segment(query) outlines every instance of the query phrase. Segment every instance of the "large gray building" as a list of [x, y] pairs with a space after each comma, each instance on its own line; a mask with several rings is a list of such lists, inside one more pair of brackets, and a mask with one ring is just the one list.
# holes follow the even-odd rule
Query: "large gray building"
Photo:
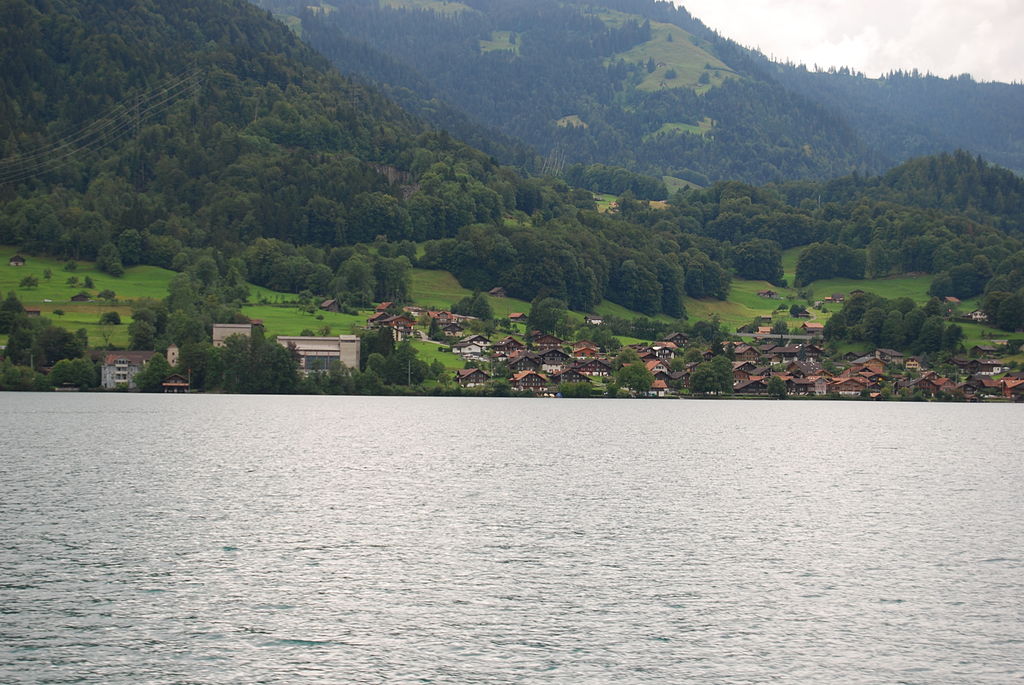
[[319, 372], [328, 370], [333, 362], [339, 362], [351, 369], [358, 369], [360, 361], [360, 339], [355, 334], [323, 337], [303, 336], [277, 336], [277, 342], [282, 345], [291, 349], [297, 354], [300, 360], [300, 370], [304, 373]]

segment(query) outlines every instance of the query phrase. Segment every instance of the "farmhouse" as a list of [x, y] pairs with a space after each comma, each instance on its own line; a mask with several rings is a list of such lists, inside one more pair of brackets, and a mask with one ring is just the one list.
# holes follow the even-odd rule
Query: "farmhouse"
[[461, 387], [468, 388], [483, 386], [491, 379], [488, 373], [476, 368], [471, 368], [467, 369], [461, 369], [456, 372], [456, 380]]
[[25, 258], [20, 255], [16, 254], [10, 258], [9, 262], [9, 266], [15, 267], [19, 267], [24, 266], [26, 262]]

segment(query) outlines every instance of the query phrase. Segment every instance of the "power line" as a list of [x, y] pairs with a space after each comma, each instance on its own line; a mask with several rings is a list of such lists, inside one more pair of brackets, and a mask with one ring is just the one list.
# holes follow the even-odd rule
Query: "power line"
[[0, 184], [15, 183], [56, 170], [70, 163], [81, 153], [97, 150], [130, 132], [138, 133], [142, 122], [166, 112], [175, 102], [198, 93], [200, 86], [200, 70], [193, 69], [183, 75], [172, 76], [169, 82], [153, 88], [142, 94], [123, 100], [102, 116], [68, 135], [30, 153], [0, 160]]

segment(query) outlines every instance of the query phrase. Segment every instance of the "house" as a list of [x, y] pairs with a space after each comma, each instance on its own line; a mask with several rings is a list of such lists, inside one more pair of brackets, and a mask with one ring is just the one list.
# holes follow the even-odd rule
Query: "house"
[[648, 396], [657, 397], [665, 397], [668, 392], [668, 385], [666, 381], [662, 379], [656, 379], [652, 384], [650, 389], [647, 393]]
[[573, 368], [580, 372], [589, 376], [606, 377], [612, 374], [613, 368], [612, 364], [602, 359], [593, 358], [576, 363]]
[[172, 343], [167, 347], [165, 357], [168, 363], [172, 367], [176, 367], [178, 364], [180, 356], [180, 351], [177, 345]]
[[520, 372], [529, 370], [536, 371], [540, 371], [542, 363], [539, 355], [532, 352], [521, 352], [509, 358], [508, 365], [509, 369], [514, 372]]
[[776, 291], [768, 289], [769, 290], [761, 290], [757, 292], [757, 296], [764, 298], [771, 299], [779, 299], [779, 295]]
[[336, 299], [326, 299], [321, 302], [319, 306], [320, 310], [336, 313], [340, 313], [340, 306]]
[[900, 366], [904, 366], [905, 362], [905, 357], [903, 353], [889, 348], [880, 348], [875, 350], [874, 355], [885, 363]]
[[923, 360], [919, 357], [910, 357], [905, 363], [904, 368], [909, 371], [920, 371], [923, 367]]
[[989, 345], [973, 345], [968, 352], [971, 357], [980, 358], [993, 358], [998, 356], [999, 352], [995, 346]]
[[761, 377], [754, 377], [749, 379], [734, 382], [733, 389], [736, 394], [761, 395], [767, 394], [767, 382], [765, 378]]
[[509, 381], [514, 390], [521, 392], [544, 393], [548, 391], [549, 385], [549, 379], [542, 374], [535, 371], [527, 370], [515, 374]]
[[1004, 380], [1002, 382], [1002, 393], [1004, 397], [1011, 398], [1017, 401], [1024, 399], [1024, 380]]
[[588, 325], [592, 325], [596, 326], [603, 325], [604, 321], [603, 317], [599, 315], [591, 315], [589, 314], [584, 316], [584, 323]]
[[761, 356], [760, 352], [756, 347], [745, 344], [739, 344], [734, 347], [733, 354], [736, 361], [756, 362]]
[[1005, 363], [999, 360], [988, 360], [990, 359], [981, 360], [972, 359], [968, 363], [965, 369], [969, 374], [974, 375], [992, 376], [1001, 373], [1007, 369]]
[[550, 348], [537, 353], [537, 357], [540, 359], [543, 371], [555, 371], [560, 370], [571, 365], [574, 359], [567, 353], [559, 348]]
[[441, 329], [443, 333], [446, 337], [454, 337], [462, 335], [465, 331], [465, 329], [460, 323], [452, 322], [442, 326]]
[[251, 323], [242, 324], [224, 323], [214, 323], [212, 333], [212, 341], [214, 347], [224, 347], [228, 338], [234, 335], [241, 335], [245, 337], [251, 337], [253, 326]]
[[550, 378], [552, 385], [559, 385], [569, 383], [592, 383], [591, 379], [576, 368], [570, 368], [563, 371], [551, 374]]
[[377, 311], [367, 318], [367, 327], [373, 329], [378, 328], [381, 322], [392, 316], [385, 311]]
[[552, 334], [543, 334], [538, 336], [534, 336], [532, 341], [537, 350], [542, 352], [549, 349], [560, 348], [565, 344], [565, 341]]
[[491, 346], [492, 353], [503, 354], [508, 355], [525, 350], [525, 344], [512, 336], [507, 336]]
[[988, 320], [988, 315], [984, 311], [980, 310], [975, 310], [970, 312], [968, 316], [972, 321], [980, 323], [986, 323]]
[[528, 315], [520, 312], [512, 312], [508, 317], [510, 322], [517, 323], [526, 323], [528, 320]]
[[827, 384], [827, 393], [834, 393], [845, 396], [857, 396], [868, 387], [870, 381], [858, 376], [836, 379], [832, 382]]
[[164, 393], [189, 393], [190, 385], [188, 378], [180, 373], [174, 373], [163, 380], [162, 385]]
[[817, 322], [812, 322], [808, 321], [803, 323], [800, 327], [804, 334], [819, 337], [823, 337], [824, 328], [824, 324]]
[[109, 353], [105, 356], [101, 368], [101, 386], [105, 389], [114, 389], [121, 387], [132, 389], [136, 388], [134, 379], [137, 374], [156, 353], [155, 351], [120, 351]]
[[467, 369], [461, 369], [456, 372], [456, 381], [461, 387], [468, 388], [483, 386], [491, 379], [488, 373], [476, 368], [471, 368]]
[[674, 344], [679, 348], [685, 347], [688, 342], [688, 337], [685, 333], [679, 332], [672, 332], [662, 338], [659, 342], [670, 342]]
[[825, 350], [820, 346], [813, 343], [803, 345], [801, 352], [803, 359], [807, 361], [819, 361], [825, 354]]
[[831, 295], [824, 298], [824, 302], [835, 303], [841, 303], [845, 301], [845, 295], [841, 293], [835, 293]]
[[479, 357], [483, 355], [491, 345], [490, 341], [485, 335], [476, 334], [464, 338], [452, 346], [452, 352], [457, 355], [464, 357]]
[[389, 302], [382, 302], [375, 306], [375, 312], [383, 312], [387, 310], [393, 306], [393, 302], [387, 301]]
[[957, 305], [961, 304], [961, 300], [958, 298], [952, 296], [948, 296], [944, 298], [944, 302], [949, 303], [947, 304]]
[[24, 312], [27, 317], [41, 317], [41, 309], [36, 307], [24, 307]]
[[291, 351], [299, 358], [299, 370], [304, 374], [326, 372], [336, 361], [351, 369], [358, 369], [360, 361], [360, 339], [357, 335], [319, 336], [277, 336], [277, 342]]
[[395, 341], [401, 341], [412, 335], [415, 321], [406, 315], [396, 315], [394, 316], [387, 316], [375, 322], [376, 327], [380, 328], [384, 327], [389, 328], [393, 331]]
[[83, 292], [79, 292], [71, 297], [70, 300], [72, 302], [86, 302], [91, 301], [91, 296], [87, 293]]
[[507, 294], [506, 290], [502, 287], [498, 286], [493, 288], [489, 290], [487, 294], [493, 297], [500, 298], [506, 298]]
[[24, 266], [26, 262], [25, 258], [18, 254], [16, 254], [10, 258], [9, 262], [9, 266], [15, 267], [19, 267]]
[[578, 359], [583, 359], [597, 356], [599, 354], [599, 350], [595, 347], [582, 347], [573, 349], [572, 356]]

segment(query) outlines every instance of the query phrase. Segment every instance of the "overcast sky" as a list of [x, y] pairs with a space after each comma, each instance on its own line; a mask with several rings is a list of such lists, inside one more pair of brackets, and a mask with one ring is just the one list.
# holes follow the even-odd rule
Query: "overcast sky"
[[979, 80], [1024, 82], [1024, 0], [675, 0], [696, 17], [722, 35], [781, 60], [823, 66], [848, 66], [873, 77], [894, 69], [929, 71], [943, 77], [967, 72]]

